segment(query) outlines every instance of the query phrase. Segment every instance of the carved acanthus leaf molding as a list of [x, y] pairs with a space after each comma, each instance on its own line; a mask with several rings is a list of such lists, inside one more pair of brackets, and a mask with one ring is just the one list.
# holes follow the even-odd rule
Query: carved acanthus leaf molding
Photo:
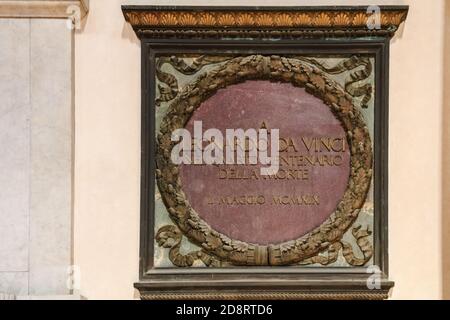
[[[327, 35], [352, 37], [372, 35], [392, 36], [406, 17], [408, 11], [407, 7], [395, 6], [379, 6], [379, 14], [364, 7], [261, 7], [257, 8], [241, 7], [212, 7], [208, 8], [190, 7], [133, 6], [123, 6], [124, 16], [140, 37], [166, 37], [185, 38], [208, 37], [252, 37], [256, 38], [267, 37], [295, 38], [300, 37], [322, 37]], [[369, 23], [378, 22], [376, 26]]]

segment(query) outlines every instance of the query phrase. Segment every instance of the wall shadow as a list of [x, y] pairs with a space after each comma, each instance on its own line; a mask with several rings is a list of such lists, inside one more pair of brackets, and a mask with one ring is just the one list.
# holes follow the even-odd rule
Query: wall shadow
[[443, 123], [442, 152], [442, 287], [443, 291], [442, 295], [443, 299], [450, 299], [450, 1], [445, 1], [444, 34], [444, 38], [443, 85], [443, 115], [442, 119]]

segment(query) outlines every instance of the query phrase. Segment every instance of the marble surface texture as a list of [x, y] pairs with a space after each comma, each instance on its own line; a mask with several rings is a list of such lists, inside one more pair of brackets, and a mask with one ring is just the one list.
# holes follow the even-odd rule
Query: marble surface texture
[[0, 147], [2, 151], [0, 158], [0, 292], [17, 295], [63, 295], [71, 292], [67, 288], [67, 270], [72, 260], [72, 72], [72, 31], [67, 28], [65, 19], [0, 19]]

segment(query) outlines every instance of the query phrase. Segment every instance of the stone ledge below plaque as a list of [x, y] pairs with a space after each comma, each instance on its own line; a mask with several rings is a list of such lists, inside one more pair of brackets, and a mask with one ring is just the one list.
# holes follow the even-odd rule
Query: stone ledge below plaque
[[393, 282], [384, 277], [378, 282], [378, 289], [368, 289], [368, 277], [355, 277], [319, 276], [307, 275], [289, 277], [283, 274], [283, 279], [277, 278], [267, 278], [268, 274], [260, 277], [252, 277], [245, 280], [236, 276], [232, 277], [224, 277], [214, 280], [186, 279], [182, 281], [172, 275], [165, 278], [158, 277], [158, 280], [143, 281], [134, 285], [139, 290], [141, 299], [146, 300], [195, 300], [199, 299], [222, 300], [380, 300], [387, 299], [393, 286]]

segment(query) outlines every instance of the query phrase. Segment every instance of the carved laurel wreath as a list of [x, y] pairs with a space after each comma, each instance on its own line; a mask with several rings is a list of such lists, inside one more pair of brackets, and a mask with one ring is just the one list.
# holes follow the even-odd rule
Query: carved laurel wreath
[[[169, 107], [168, 113], [164, 117], [157, 137], [156, 170], [157, 181], [160, 192], [171, 218], [189, 240], [198, 245], [209, 254], [233, 265], [286, 265], [298, 263], [315, 256], [341, 240], [344, 234], [355, 221], [365, 201], [372, 177], [372, 163], [373, 159], [370, 135], [360, 112], [353, 104], [351, 96], [335, 82], [330, 79], [319, 69], [300, 60], [277, 56], [250, 55], [250, 56], [233, 58], [216, 69], [201, 75], [192, 83], [185, 88]], [[192, 207], [182, 189], [178, 166], [172, 163], [170, 155], [175, 143], [171, 141], [171, 134], [173, 130], [184, 127], [194, 112], [206, 99], [215, 94], [218, 89], [249, 80], [262, 80], [288, 82], [296, 86], [305, 88], [309, 93], [321, 99], [328, 106], [344, 128], [351, 153], [351, 171], [346, 191], [336, 209], [323, 224], [300, 238], [278, 244], [262, 245], [248, 243], [233, 239], [212, 229], [198, 214]]]

